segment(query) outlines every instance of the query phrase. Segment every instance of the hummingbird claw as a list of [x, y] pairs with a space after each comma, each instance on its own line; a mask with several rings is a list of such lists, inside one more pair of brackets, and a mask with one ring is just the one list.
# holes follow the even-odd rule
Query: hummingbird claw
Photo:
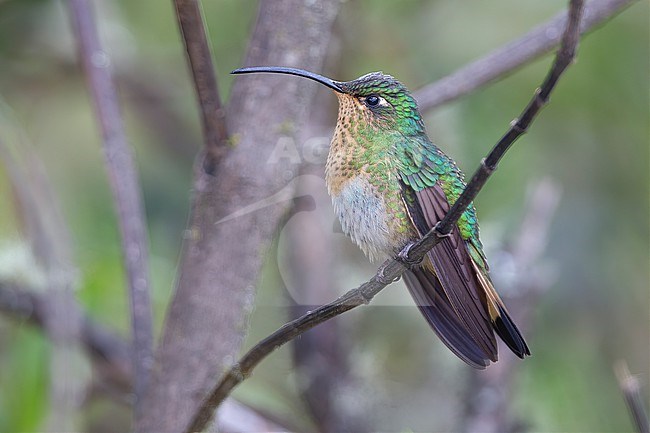
[[385, 272], [385, 268], [386, 267], [382, 266], [377, 273], [376, 276], [377, 281], [384, 285], [388, 285], [399, 280], [402, 277], [398, 276], [394, 278], [390, 278], [386, 277]]
[[410, 253], [413, 246], [414, 246], [415, 242], [410, 242], [398, 253], [397, 258], [405, 265], [409, 268], [412, 268], [420, 265], [423, 259], [423, 257], [417, 260], [410, 257]]
[[[439, 230], [440, 222], [442, 221], [440, 221], [431, 229], [435, 231], [436, 238], [437, 237], [442, 239], [443, 238], [450, 237], [451, 235], [451, 231], [444, 233]], [[485, 167], [484, 161], [482, 161], [482, 163]]]

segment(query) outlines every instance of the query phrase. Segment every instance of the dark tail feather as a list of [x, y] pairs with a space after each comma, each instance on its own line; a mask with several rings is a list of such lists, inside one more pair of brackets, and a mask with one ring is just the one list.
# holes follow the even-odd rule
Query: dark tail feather
[[504, 307], [497, 305], [499, 315], [493, 322], [495, 330], [500, 337], [511, 350], [515, 354], [522, 359], [526, 356], [530, 356], [530, 352], [528, 347], [517, 327], [512, 320]]
[[526, 356], [530, 356], [530, 351], [521, 334], [514, 322], [509, 315], [503, 302], [494, 288], [488, 276], [480, 268], [477, 263], [473, 261], [473, 263], [477, 278], [485, 293], [488, 309], [494, 330], [515, 355], [522, 359]]
[[[491, 358], [496, 358], [485, 353], [476, 343], [454, 311], [436, 275], [424, 268], [417, 268], [404, 272], [404, 280], [419, 309], [427, 321], [439, 337], [452, 352], [469, 365], [478, 369], [483, 369], [489, 365]], [[513, 326], [511, 321], [507, 322]]]

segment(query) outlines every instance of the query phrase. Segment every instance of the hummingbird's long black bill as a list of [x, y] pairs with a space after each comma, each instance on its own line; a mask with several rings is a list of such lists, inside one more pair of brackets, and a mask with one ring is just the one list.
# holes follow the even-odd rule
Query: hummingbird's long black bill
[[340, 93], [345, 93], [344, 89], [341, 87], [341, 83], [330, 79], [321, 75], [300, 69], [285, 67], [250, 67], [246, 68], [242, 68], [231, 71], [231, 74], [264, 73], [274, 73], [298, 76], [310, 79], [320, 83]]

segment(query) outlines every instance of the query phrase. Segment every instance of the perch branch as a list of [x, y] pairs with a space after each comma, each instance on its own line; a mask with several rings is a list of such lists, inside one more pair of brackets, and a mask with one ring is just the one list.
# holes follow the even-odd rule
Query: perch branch
[[[522, 135], [527, 132], [530, 125], [539, 112], [548, 102], [549, 97], [559, 78], [573, 60], [579, 37], [579, 23], [583, 5], [583, 0], [572, 0], [570, 4], [568, 25], [563, 35], [561, 44], [552, 66], [543, 83], [535, 92], [533, 97], [520, 116], [512, 121], [509, 129], [494, 147], [487, 157], [482, 160], [478, 170], [474, 174], [470, 182], [444, 218], [437, 225], [434, 229], [441, 235], [446, 235], [450, 233], [455, 223], [483, 186], [489, 177], [497, 167], [498, 162], [513, 143]], [[430, 250], [429, 245], [425, 245], [426, 251]]]
[[563, 36], [561, 45], [553, 65], [541, 87], [536, 90], [532, 99], [519, 118], [512, 122], [511, 127], [483, 161], [463, 192], [444, 218], [420, 240], [409, 246], [396, 258], [385, 261], [374, 276], [367, 282], [343, 295], [331, 303], [309, 312], [301, 317], [286, 324], [254, 346], [236, 363], [225, 374], [202, 403], [190, 424], [184, 431], [188, 433], [204, 430], [212, 418], [214, 411], [230, 394], [233, 389], [250, 375], [255, 367], [273, 351], [304, 332], [323, 322], [361, 305], [368, 304], [372, 298], [389, 284], [398, 280], [407, 268], [408, 264], [420, 262], [428, 251], [436, 245], [452, 228], [466, 208], [476, 196], [495, 169], [499, 161], [514, 141], [524, 133], [541, 108], [545, 105], [560, 76], [573, 60], [579, 37], [579, 24], [583, 6], [583, 0], [571, 0], [568, 24]]
[[[421, 111], [430, 110], [450, 101], [457, 99], [493, 81], [500, 80], [518, 68], [547, 53], [561, 42], [562, 30], [566, 27], [567, 11], [560, 13], [547, 22], [535, 28], [522, 37], [503, 46], [447, 76], [418, 90], [414, 94]], [[637, 0], [593, 0], [586, 2], [580, 28], [581, 34], [590, 31]]]
[[101, 46], [91, 5], [89, 0], [69, 0], [69, 5], [73, 28], [77, 43], [79, 56], [82, 62], [98, 121], [101, 128], [105, 161], [116, 206], [121, 236], [123, 258], [127, 274], [131, 313], [131, 326], [133, 337], [134, 388], [136, 397], [136, 418], [142, 394], [146, 388], [153, 359], [152, 350], [153, 342], [148, 257], [147, 237], [141, 192], [132, 150], [126, 138], [108, 54]]
[[207, 37], [200, 4], [198, 0], [174, 0], [177, 19], [187, 55], [188, 63], [193, 75], [193, 80], [200, 107], [204, 140], [207, 152], [204, 162], [205, 172], [212, 173], [218, 160], [222, 157], [227, 148], [225, 144], [228, 136], [226, 125], [225, 111], [221, 103], [215, 72], [211, 56], [211, 52]]
[[[292, 341], [293, 364], [300, 396], [315, 425], [315, 430], [323, 432], [339, 432], [346, 431], [364, 433], [372, 431], [363, 411], [354, 405], [341, 404], [341, 394], [359, 389], [358, 378], [351, 367], [349, 339], [343, 338], [346, 331], [341, 322], [333, 320], [321, 324]], [[323, 221], [312, 211], [299, 218], [291, 218], [283, 228], [289, 243], [287, 249], [289, 278], [282, 278], [290, 295], [290, 321], [331, 300], [325, 297], [336, 287], [336, 280], [331, 271], [335, 253], [331, 233], [331, 220]], [[322, 178], [313, 173], [320, 173], [321, 166], [305, 163], [301, 168], [300, 182], [296, 190], [297, 195], [313, 197], [317, 208], [327, 208], [331, 200], [323, 188]], [[309, 136], [320, 136], [324, 133], [314, 129]], [[294, 213], [301, 210], [294, 204]], [[318, 104], [319, 110], [327, 104]]]

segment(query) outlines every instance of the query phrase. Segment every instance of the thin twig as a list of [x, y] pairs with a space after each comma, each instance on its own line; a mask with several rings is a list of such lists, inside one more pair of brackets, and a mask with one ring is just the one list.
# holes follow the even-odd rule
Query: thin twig
[[141, 191], [138, 179], [132, 150], [127, 141], [122, 120], [108, 54], [103, 49], [99, 39], [91, 5], [88, 0], [70, 0], [69, 4], [74, 32], [77, 40], [79, 56], [82, 61], [88, 85], [102, 133], [105, 162], [117, 210], [123, 253], [129, 288], [133, 342], [133, 361], [135, 374], [136, 416], [138, 412], [140, 398], [146, 388], [153, 359], [152, 350], [153, 343], [147, 239]]
[[498, 163], [510, 146], [522, 135], [527, 132], [530, 125], [539, 112], [547, 103], [550, 95], [561, 75], [574, 59], [575, 53], [579, 38], [579, 23], [583, 6], [583, 0], [570, 0], [569, 21], [562, 38], [562, 42], [553, 64], [542, 85], [535, 92], [533, 97], [520, 116], [511, 122], [511, 127], [482, 162], [465, 189], [443, 220], [434, 228], [440, 236], [450, 233], [455, 223], [483, 186], [489, 177], [497, 167]]
[[212, 173], [218, 161], [227, 149], [225, 145], [228, 135], [226, 125], [225, 111], [222, 106], [219, 94], [215, 72], [212, 60], [199, 0], [174, 0], [177, 18], [180, 30], [186, 50], [188, 62], [193, 74], [195, 89], [198, 97], [201, 113], [204, 138], [207, 151], [204, 166], [207, 173]]
[[255, 367], [272, 352], [297, 336], [319, 324], [361, 305], [368, 304], [372, 298], [389, 284], [399, 279], [410, 263], [419, 263], [430, 249], [434, 247], [452, 228], [466, 208], [476, 196], [495, 169], [497, 164], [514, 141], [525, 132], [539, 111], [547, 102], [549, 96], [561, 74], [573, 60], [579, 37], [579, 23], [584, 0], [571, 0], [568, 25], [562, 39], [562, 43], [552, 67], [542, 85], [535, 93], [533, 98], [521, 115], [483, 161], [464, 191], [445, 217], [421, 239], [408, 247], [396, 258], [385, 261], [374, 276], [367, 282], [343, 295], [336, 300], [284, 325], [252, 348], [235, 364], [226, 373], [202, 403], [189, 426], [183, 431], [187, 433], [202, 431], [209, 423], [215, 410], [230, 394], [233, 389], [250, 375]]
[[[447, 76], [414, 92], [415, 97], [421, 110], [427, 111], [465, 95], [491, 82], [505, 78], [508, 74], [537, 58], [549, 52], [560, 43], [562, 31], [566, 26], [567, 12], [563, 11], [547, 22], [537, 27], [521, 37], [503, 46]], [[597, 26], [621, 11], [637, 0], [593, 0], [586, 2], [580, 28], [581, 34], [590, 31]]]
[[644, 399], [641, 394], [641, 387], [638, 378], [631, 375], [627, 363], [623, 360], [619, 360], [614, 366], [614, 371], [618, 381], [619, 387], [624, 397], [627, 406], [633, 419], [638, 433], [650, 433], [650, 425], [645, 407]]
[[[257, 365], [272, 352], [294, 338], [319, 324], [361, 305], [368, 304], [372, 298], [389, 284], [398, 280], [401, 275], [407, 268], [398, 260], [387, 260], [371, 280], [348, 292], [331, 303], [310, 312], [286, 324], [257, 344], [242, 357], [239, 362], [231, 367], [203, 403], [190, 426], [185, 431], [186, 433], [202, 431], [212, 418], [214, 411], [236, 386], [249, 376]], [[415, 244], [421, 244], [422, 240]], [[437, 238], [434, 233], [432, 237]]]
[[[371, 431], [365, 411], [358, 405], [343, 403], [342, 394], [348, 395], [352, 392], [363, 392], [350, 360], [351, 341], [345, 338], [346, 332], [343, 323], [333, 320], [322, 324], [292, 341], [293, 366], [298, 373], [296, 378], [301, 397], [317, 431], [326, 432], [338, 432], [347, 431], [362, 433]], [[334, 275], [331, 271], [335, 255], [331, 233], [332, 229], [330, 217], [323, 219], [319, 212], [303, 212], [300, 218], [287, 217], [288, 224], [283, 224], [282, 232], [289, 244], [286, 248], [288, 267], [280, 266], [279, 271], [282, 275], [290, 300], [288, 320], [292, 320], [329, 301], [333, 289], [337, 292]], [[317, 163], [313, 160], [302, 162], [295, 193], [295, 197], [312, 197], [317, 209], [327, 209], [332, 201], [324, 189], [322, 176], [324, 160]], [[327, 136], [330, 131], [331, 112], [337, 102], [332, 99], [324, 98], [328, 103], [314, 104], [310, 109], [310, 124], [303, 134], [305, 138]], [[294, 199], [292, 214], [300, 213], [304, 206], [304, 200]], [[326, 96], [330, 89], [324, 87], [317, 90]]]

